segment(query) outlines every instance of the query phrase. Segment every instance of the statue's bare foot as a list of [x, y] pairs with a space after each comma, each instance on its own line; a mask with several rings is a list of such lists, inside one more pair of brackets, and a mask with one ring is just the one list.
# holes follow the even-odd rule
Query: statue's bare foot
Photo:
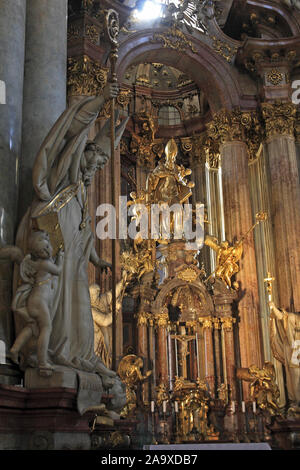
[[44, 377], [48, 377], [52, 375], [54, 370], [52, 366], [50, 364], [46, 363], [42, 364], [40, 364], [38, 368], [39, 375]]

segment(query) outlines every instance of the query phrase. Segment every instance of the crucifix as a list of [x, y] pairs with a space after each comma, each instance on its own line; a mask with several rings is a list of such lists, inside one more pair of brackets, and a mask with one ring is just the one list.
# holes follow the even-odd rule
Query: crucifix
[[[178, 339], [181, 345], [179, 356], [180, 355], [179, 363], [182, 368], [182, 376], [187, 379], [187, 372], [186, 357], [190, 354], [188, 351], [188, 343], [193, 340], [196, 339], [196, 335], [171, 335], [171, 339], [175, 339], [175, 345]], [[176, 353], [176, 365], [178, 360]], [[175, 348], [176, 352], [177, 348]]]

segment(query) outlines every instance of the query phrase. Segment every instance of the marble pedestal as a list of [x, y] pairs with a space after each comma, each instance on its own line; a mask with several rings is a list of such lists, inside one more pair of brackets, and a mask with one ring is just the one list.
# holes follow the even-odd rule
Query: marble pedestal
[[18, 386], [0, 385], [0, 450], [87, 450], [91, 449], [90, 429], [89, 424], [94, 414], [92, 411], [80, 416], [77, 408], [77, 390], [69, 388], [36, 389], [32, 390]]
[[24, 377], [24, 386], [29, 389], [45, 389], [49, 390], [59, 388], [73, 389], [77, 390], [77, 410], [82, 416], [86, 411], [86, 410], [93, 407], [95, 411], [100, 406], [103, 393], [102, 381], [99, 375], [93, 373], [85, 372], [61, 366], [56, 366], [51, 376], [48, 377], [40, 376], [37, 369], [33, 368], [27, 368]]

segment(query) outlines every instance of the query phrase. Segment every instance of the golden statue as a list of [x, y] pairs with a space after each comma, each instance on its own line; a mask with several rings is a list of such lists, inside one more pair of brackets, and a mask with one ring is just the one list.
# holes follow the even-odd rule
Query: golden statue
[[137, 155], [137, 160], [140, 165], [145, 166], [151, 165], [154, 159], [154, 154], [152, 150], [154, 143], [155, 134], [158, 127], [157, 121], [149, 113], [142, 112], [137, 115], [138, 120], [141, 124], [141, 130], [139, 134], [132, 132], [132, 137], [130, 146], [130, 150]]
[[[187, 201], [192, 194], [191, 189], [195, 184], [188, 181], [185, 177], [191, 174], [191, 170], [186, 168], [182, 165], [176, 165], [176, 158], [178, 150], [175, 140], [171, 139], [167, 144], [165, 148], [165, 159], [160, 161], [156, 168], [149, 174], [146, 184], [147, 200], [148, 204], [156, 204], [162, 211], [166, 210], [166, 215], [173, 204], [182, 205]], [[159, 226], [159, 232], [157, 240], [162, 243], [168, 243], [168, 239], [176, 234], [180, 234], [181, 239], [183, 231], [183, 223], [182, 208], [178, 206], [178, 210], [170, 213], [170, 218], [165, 216], [160, 217]]]
[[186, 176], [191, 175], [191, 170], [186, 168], [182, 165], [177, 165], [176, 160], [178, 149], [177, 145], [174, 139], [171, 139], [167, 144], [165, 148], [165, 161], [161, 160], [156, 168], [149, 174], [147, 181], [147, 191], [150, 198], [150, 202], [158, 204], [162, 203], [166, 203], [169, 205], [176, 203], [183, 204], [192, 194], [191, 190], [194, 186], [194, 183], [187, 181]]
[[266, 360], [262, 369], [260, 369], [254, 365], [250, 366], [248, 369], [242, 368], [237, 369], [237, 378], [243, 380], [250, 382], [250, 395], [252, 400], [257, 402], [257, 404], [260, 409], [268, 411], [272, 416], [278, 414], [279, 414], [279, 408], [278, 401], [280, 393], [279, 394], [279, 389], [275, 381], [276, 378], [273, 364]]
[[156, 401], [158, 406], [161, 406], [164, 401], [166, 401], [168, 402], [170, 398], [168, 393], [166, 385], [163, 383], [161, 383], [157, 386], [156, 391], [157, 395], [156, 396]]
[[[214, 272], [216, 277], [224, 281], [229, 288], [232, 286], [231, 281], [231, 277], [235, 274], [239, 272], [239, 267], [237, 263], [241, 259], [243, 252], [243, 243], [239, 242], [234, 243], [231, 247], [228, 241], [224, 241], [219, 244], [217, 238], [209, 236], [205, 240], [205, 245], [209, 246], [215, 251], [217, 255], [216, 264], [217, 266]], [[238, 284], [234, 282], [232, 287], [237, 288]]]
[[238, 262], [241, 258], [243, 254], [243, 243], [248, 234], [261, 222], [266, 220], [267, 216], [266, 212], [261, 211], [255, 214], [255, 222], [249, 230], [244, 234], [240, 240], [235, 242], [231, 245], [227, 240], [223, 241], [219, 244], [217, 238], [212, 236], [207, 236], [204, 243], [212, 248], [216, 252], [217, 256], [216, 262], [217, 266], [214, 272], [210, 275], [208, 279], [214, 274], [218, 278], [225, 282], [225, 284], [231, 289], [231, 285], [236, 289], [238, 289], [238, 282], [231, 283], [231, 277], [239, 272]]
[[126, 404], [121, 413], [121, 417], [126, 417], [136, 409], [137, 403], [136, 404], [137, 399], [135, 391], [137, 384], [146, 380], [152, 373], [152, 371], [147, 371], [145, 375], [142, 374], [141, 370], [143, 366], [143, 359], [133, 354], [129, 354], [131, 355], [124, 356], [121, 360], [118, 367], [118, 374], [123, 382], [126, 384]]

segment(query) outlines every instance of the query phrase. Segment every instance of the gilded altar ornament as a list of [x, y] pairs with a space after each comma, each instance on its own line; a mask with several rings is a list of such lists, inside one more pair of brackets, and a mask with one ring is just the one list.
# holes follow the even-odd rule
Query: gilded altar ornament
[[[129, 104], [131, 97], [131, 90], [127, 90], [123, 89], [125, 90], [120, 90], [116, 98], [116, 103], [117, 107], [123, 109], [124, 111]], [[100, 114], [99, 113], [99, 118], [106, 117], [104, 118], [109, 118], [111, 115], [111, 102], [107, 101], [104, 105], [102, 110]]]
[[126, 384], [126, 404], [120, 414], [121, 417], [128, 417], [128, 415], [133, 413], [137, 406], [136, 388], [138, 384], [145, 381], [152, 373], [152, 371], [147, 371], [145, 375], [142, 374], [141, 370], [143, 366], [143, 359], [133, 354], [123, 357], [121, 360], [118, 367], [118, 374], [123, 382]]
[[217, 392], [218, 399], [226, 405], [228, 402], [229, 392], [228, 388], [228, 384], [224, 383], [223, 383], [218, 387]]
[[227, 240], [218, 243], [217, 237], [207, 236], [204, 243], [215, 251], [217, 255], [216, 263], [217, 267], [208, 278], [209, 279], [214, 275], [221, 280], [230, 288], [238, 289], [238, 282], [231, 283], [231, 277], [239, 272], [238, 262], [241, 258], [243, 254], [243, 243], [248, 234], [261, 222], [267, 220], [267, 215], [265, 211], [260, 211], [255, 215], [256, 221], [252, 226], [240, 240], [231, 245]]
[[267, 137], [271, 137], [277, 135], [289, 135], [294, 136], [296, 115], [297, 109], [296, 105], [288, 102], [283, 102], [278, 100], [273, 103], [262, 103], [261, 107], [262, 109], [262, 114], [265, 121], [266, 129], [266, 133]]
[[[211, 277], [214, 273], [217, 278], [221, 279], [230, 289], [232, 287], [231, 278], [233, 275], [239, 272], [239, 267], [237, 263], [241, 259], [243, 252], [243, 244], [238, 242], [237, 242], [232, 245], [230, 245], [228, 241], [224, 241], [219, 244], [217, 238], [211, 236], [207, 236], [204, 243], [215, 251], [217, 255], [216, 264], [217, 266], [215, 270], [210, 276]], [[238, 283], [234, 282], [233, 286], [236, 290], [238, 287]]]
[[172, 49], [178, 51], [184, 51], [189, 50], [196, 54], [197, 52], [192, 42], [188, 40], [185, 34], [177, 27], [174, 25], [169, 28], [167, 32], [163, 33], [155, 33], [150, 42], [155, 43], [159, 42], [162, 43], [162, 47], [165, 48]]
[[253, 365], [248, 368], [237, 368], [237, 378], [249, 382], [251, 400], [256, 402], [258, 407], [262, 410], [267, 412], [272, 416], [280, 414], [278, 402], [279, 396], [279, 389], [276, 383], [275, 369], [272, 363], [266, 361], [262, 369], [259, 369], [257, 366]]
[[155, 157], [153, 149], [154, 145], [155, 134], [158, 128], [158, 123], [157, 118], [148, 113], [140, 112], [136, 117], [138, 124], [140, 128], [140, 132], [136, 133], [132, 130], [132, 136], [130, 144], [130, 151], [136, 155], [138, 166], [152, 167]]
[[[191, 188], [194, 188], [194, 183], [185, 178], [191, 174], [191, 170], [181, 165], [176, 165], [176, 160], [178, 149], [177, 145], [174, 139], [170, 139], [165, 148], [165, 159], [160, 161], [156, 168], [148, 175], [146, 185], [147, 199], [149, 203], [157, 205], [163, 210], [169, 208], [174, 204], [182, 204], [187, 201], [192, 194]], [[170, 221], [167, 216], [160, 219], [159, 227], [156, 240], [162, 243], [167, 243], [179, 233], [182, 238], [183, 228], [182, 211], [175, 211], [170, 213]]]
[[231, 62], [236, 54], [238, 50], [238, 46], [233, 46], [225, 42], [218, 39], [218, 38], [214, 36], [212, 37], [213, 43], [213, 47], [214, 51], [221, 55], [227, 62]]
[[86, 55], [80, 57], [68, 58], [67, 71], [67, 76], [68, 96], [92, 96], [99, 95], [104, 88], [107, 81], [108, 69], [104, 67], [97, 62], [93, 60]]
[[183, 441], [192, 442], [190, 441], [213, 440], [219, 440], [219, 433], [215, 432], [213, 426], [208, 424], [208, 417], [210, 396], [206, 382], [198, 378], [196, 383], [187, 381], [182, 377], [176, 377], [173, 391], [172, 400], [179, 402], [179, 419], [177, 425], [179, 428], [176, 433]]
[[170, 398], [166, 385], [163, 383], [161, 383], [157, 386], [156, 391], [156, 402], [158, 406], [160, 406], [164, 403], [162, 402], [169, 402]]
[[181, 270], [177, 273], [177, 277], [182, 280], [188, 282], [193, 282], [197, 279], [199, 275], [199, 271], [197, 268], [191, 267], [187, 267]]
[[278, 70], [277, 69], [273, 69], [267, 73], [266, 76], [268, 82], [272, 83], [272, 85], [276, 86], [283, 82], [284, 77], [282, 73]]
[[272, 302], [273, 285], [273, 281], [274, 283], [275, 279], [271, 274], [269, 271], [266, 278], [264, 278], [264, 282], [266, 286], [266, 290], [268, 294], [269, 303], [271, 300]]

